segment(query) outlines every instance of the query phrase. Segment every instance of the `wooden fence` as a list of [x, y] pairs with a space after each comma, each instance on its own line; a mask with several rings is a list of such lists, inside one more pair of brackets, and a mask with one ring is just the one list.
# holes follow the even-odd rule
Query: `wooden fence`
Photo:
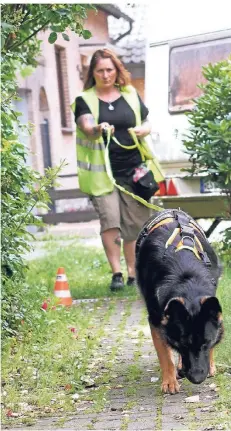
[[78, 189], [57, 190], [51, 189], [49, 192], [52, 202], [52, 208], [47, 214], [43, 214], [42, 217], [43, 221], [47, 224], [67, 223], [86, 222], [92, 220], [99, 218], [98, 217], [94, 209], [90, 207], [83, 210], [81, 209], [77, 209], [69, 211], [60, 212], [56, 212], [55, 207], [55, 202], [59, 200], [87, 198], [88, 196], [83, 193]]
[[[227, 207], [228, 199], [225, 195], [210, 193], [200, 194], [188, 196], [173, 196], [153, 197], [151, 201], [155, 204], [161, 206], [166, 209], [175, 208], [179, 208], [188, 213], [195, 219], [204, 218], [208, 219], [213, 219], [211, 225], [206, 233], [208, 237], [220, 222], [221, 220], [228, 219]], [[55, 190], [51, 189], [49, 193], [52, 201], [51, 209], [48, 213], [41, 216], [43, 220], [46, 224], [71, 223], [82, 222], [87, 222], [98, 218], [98, 217], [93, 207], [89, 206], [88, 208], [82, 210], [77, 208], [73, 210], [60, 212], [56, 212], [56, 207], [55, 202], [59, 200], [63, 200], [85, 198], [89, 197], [78, 189]], [[73, 174], [74, 175], [66, 175], [61, 177], [65, 177], [77, 176]]]

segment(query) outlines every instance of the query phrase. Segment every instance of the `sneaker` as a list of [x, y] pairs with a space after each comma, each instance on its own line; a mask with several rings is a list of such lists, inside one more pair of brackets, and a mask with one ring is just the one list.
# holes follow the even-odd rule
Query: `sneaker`
[[111, 283], [110, 288], [113, 291], [119, 290], [123, 288], [124, 286], [124, 281], [123, 276], [121, 272], [119, 272], [114, 274], [113, 274]]
[[136, 281], [135, 277], [131, 277], [129, 276], [127, 280], [127, 286], [133, 286], [131, 287], [136, 286]]

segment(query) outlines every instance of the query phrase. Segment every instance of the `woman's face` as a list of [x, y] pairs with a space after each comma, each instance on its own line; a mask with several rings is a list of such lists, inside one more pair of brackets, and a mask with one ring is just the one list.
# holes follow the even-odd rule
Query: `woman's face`
[[99, 59], [93, 71], [93, 75], [96, 83], [96, 87], [101, 88], [108, 88], [114, 86], [117, 76], [117, 71], [111, 59], [109, 58], [102, 58], [100, 59]]

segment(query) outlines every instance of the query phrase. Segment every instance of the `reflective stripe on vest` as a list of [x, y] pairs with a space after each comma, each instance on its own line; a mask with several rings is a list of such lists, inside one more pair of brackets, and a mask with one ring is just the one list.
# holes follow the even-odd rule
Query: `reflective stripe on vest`
[[90, 140], [80, 139], [77, 135], [76, 137], [76, 144], [80, 146], [88, 148], [94, 150], [102, 150], [102, 152], [105, 148], [105, 144], [101, 142], [89, 141]]
[[98, 172], [106, 172], [106, 168], [105, 165], [95, 165], [85, 162], [84, 162], [77, 160], [77, 166], [82, 169], [89, 171]]

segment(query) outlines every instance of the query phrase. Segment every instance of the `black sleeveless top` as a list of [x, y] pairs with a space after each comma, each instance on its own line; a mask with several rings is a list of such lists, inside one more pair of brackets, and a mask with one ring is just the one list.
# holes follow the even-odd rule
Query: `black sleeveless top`
[[[109, 104], [99, 99], [99, 123], [106, 122], [115, 127], [115, 136], [121, 144], [127, 146], [134, 145], [133, 141], [127, 130], [127, 129], [136, 125], [135, 114], [123, 96], [121, 96], [113, 102], [111, 104], [114, 108], [114, 110], [108, 110]], [[111, 140], [109, 148], [109, 155], [113, 174], [115, 178], [122, 177], [133, 168], [137, 166], [142, 162], [140, 154], [137, 149], [129, 150], [124, 149], [119, 146], [112, 140]], [[78, 117], [84, 114], [92, 113], [82, 97], [76, 97], [75, 120], [77, 122]], [[142, 101], [138, 94], [141, 110], [141, 120], [144, 121], [147, 117], [149, 111]]]

